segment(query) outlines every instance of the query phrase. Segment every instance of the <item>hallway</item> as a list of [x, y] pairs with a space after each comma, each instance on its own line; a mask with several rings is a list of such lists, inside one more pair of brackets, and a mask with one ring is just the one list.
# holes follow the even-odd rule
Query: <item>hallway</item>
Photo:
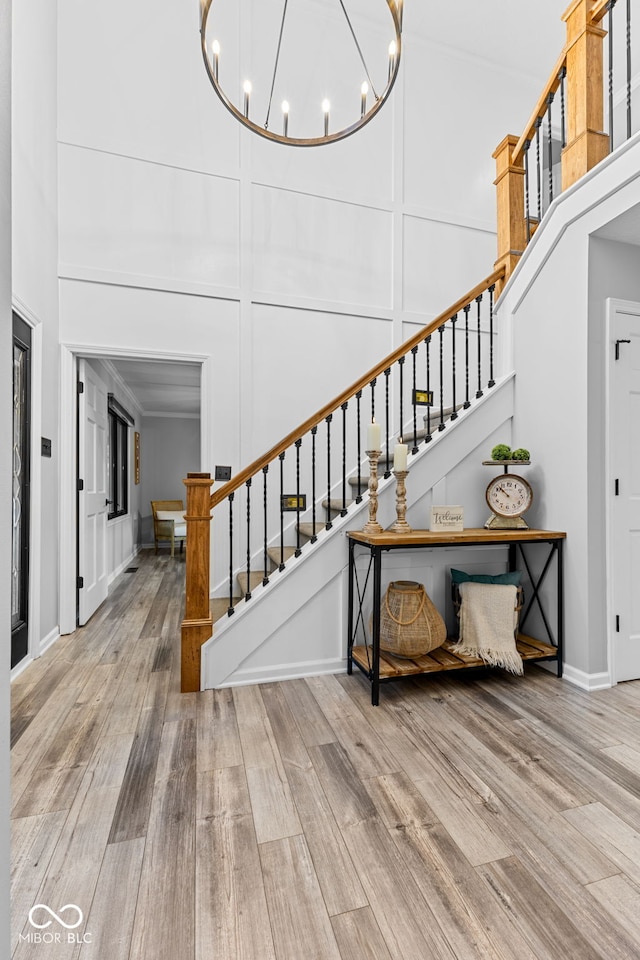
[[[108, 960], [462, 960], [612, 960], [640, 955], [640, 681], [589, 695], [534, 666], [523, 679], [502, 675], [430, 677], [384, 686], [379, 708], [370, 707], [368, 686], [360, 676], [328, 676], [185, 695], [179, 693], [179, 635], [184, 562], [143, 551], [87, 626], [61, 639], [13, 682], [13, 958]], [[54, 921], [45, 929], [29, 924], [29, 913], [38, 903], [58, 914], [65, 904], [81, 909], [84, 921], [71, 931]], [[51, 919], [40, 906], [32, 917], [40, 925]]]

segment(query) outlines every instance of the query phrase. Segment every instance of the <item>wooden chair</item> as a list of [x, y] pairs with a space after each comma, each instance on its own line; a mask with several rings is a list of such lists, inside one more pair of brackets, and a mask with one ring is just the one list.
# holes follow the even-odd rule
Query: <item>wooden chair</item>
[[158, 511], [177, 511], [184, 514], [184, 505], [182, 500], [157, 500], [150, 501], [152, 510], [154, 529], [155, 553], [158, 554], [158, 543], [162, 541], [171, 543], [171, 556], [174, 557], [174, 543], [179, 540], [181, 554], [184, 541], [187, 535], [186, 524], [184, 520], [176, 521], [165, 519], [160, 519], [156, 516]]

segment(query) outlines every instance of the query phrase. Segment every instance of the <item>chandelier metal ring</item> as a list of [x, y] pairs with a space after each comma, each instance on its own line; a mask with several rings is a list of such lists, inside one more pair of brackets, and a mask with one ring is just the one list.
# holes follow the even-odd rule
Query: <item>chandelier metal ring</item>
[[[291, 146], [305, 147], [318, 146], [339, 141], [348, 137], [367, 125], [384, 105], [394, 86], [399, 70], [402, 48], [402, 28], [403, 0], [385, 0], [391, 16], [395, 37], [389, 45], [388, 75], [386, 84], [380, 93], [376, 93], [370, 80], [358, 41], [344, 6], [343, 0], [339, 0], [369, 81], [362, 84], [360, 116], [353, 122], [333, 132], [329, 132], [328, 117], [329, 110], [327, 100], [323, 101], [324, 119], [324, 134], [316, 137], [297, 137], [288, 135], [288, 104], [283, 101], [283, 109], [287, 107], [282, 134], [269, 128], [267, 124], [261, 125], [249, 117], [249, 98], [252, 86], [245, 84], [242, 109], [225, 92], [219, 80], [219, 53], [214, 48], [211, 53], [207, 48], [207, 27], [210, 11], [216, 0], [200, 0], [201, 15], [200, 26], [202, 56], [209, 79], [217, 95], [226, 108], [242, 125], [260, 136], [269, 140]], [[276, 70], [280, 51], [287, 0], [284, 0], [283, 18], [276, 57]], [[370, 85], [374, 95], [369, 107], [367, 96]], [[271, 107], [270, 97], [267, 118]], [[273, 95], [273, 82], [270, 90]]]

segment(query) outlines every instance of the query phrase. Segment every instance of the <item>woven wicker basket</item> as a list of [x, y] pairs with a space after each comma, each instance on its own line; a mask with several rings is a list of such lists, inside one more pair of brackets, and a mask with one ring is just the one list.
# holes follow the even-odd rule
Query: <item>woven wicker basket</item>
[[446, 627], [442, 617], [427, 594], [423, 585], [412, 581], [391, 581], [381, 605], [380, 618], [380, 648], [398, 657], [412, 659], [426, 654], [441, 645], [446, 640]]

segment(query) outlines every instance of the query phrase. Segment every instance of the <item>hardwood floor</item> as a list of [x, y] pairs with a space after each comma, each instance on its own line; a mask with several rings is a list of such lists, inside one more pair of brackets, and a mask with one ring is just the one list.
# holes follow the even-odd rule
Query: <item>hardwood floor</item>
[[[179, 694], [179, 635], [183, 562], [145, 552], [136, 559], [137, 572], [123, 574], [89, 625], [62, 639], [13, 682], [13, 956], [19, 960], [364, 960], [609, 960], [640, 957], [640, 681], [589, 695], [533, 665], [522, 679], [498, 673], [421, 677], [383, 686], [380, 707], [371, 708], [369, 687], [361, 676], [329, 676], [183, 695]], [[72, 923], [72, 903], [83, 911], [82, 925], [68, 931], [39, 906], [32, 927], [28, 912], [41, 903]]]

